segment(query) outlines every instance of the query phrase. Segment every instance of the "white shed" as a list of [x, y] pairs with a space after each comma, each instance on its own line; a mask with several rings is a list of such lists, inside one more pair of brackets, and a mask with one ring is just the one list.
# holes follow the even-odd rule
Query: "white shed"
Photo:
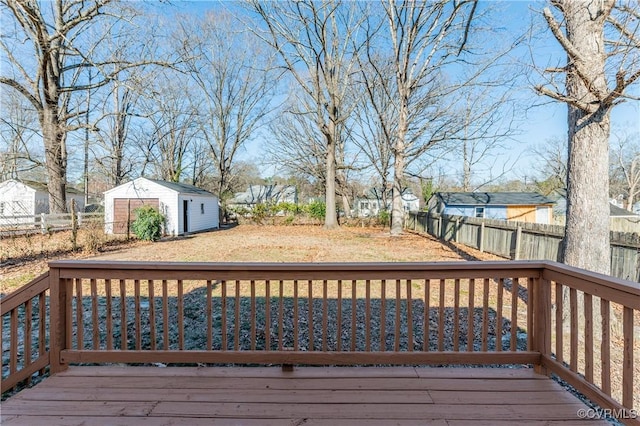
[[176, 235], [205, 230], [219, 228], [219, 200], [214, 194], [189, 184], [170, 182], [141, 177], [104, 192], [105, 214], [105, 232], [109, 234], [119, 234], [126, 233], [127, 227], [127, 221], [132, 222], [135, 218], [135, 209], [143, 205], [150, 205], [157, 208], [165, 217], [165, 234]]
[[[22, 181], [11, 179], [0, 183], [0, 220], [18, 216], [33, 216], [50, 213], [48, 189], [45, 183], [30, 181]], [[76, 210], [81, 213], [84, 209], [84, 196], [82, 192], [72, 187], [67, 187], [66, 195], [68, 211], [73, 198], [76, 202]], [[24, 222], [33, 222], [33, 218], [24, 217]], [[15, 219], [11, 219], [13, 223], [17, 223]]]

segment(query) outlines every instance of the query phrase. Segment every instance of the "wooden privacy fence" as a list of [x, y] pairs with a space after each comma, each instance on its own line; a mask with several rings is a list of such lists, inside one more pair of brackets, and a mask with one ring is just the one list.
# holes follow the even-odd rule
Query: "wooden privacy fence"
[[[434, 214], [430, 212], [420, 212], [418, 213], [409, 213], [405, 222], [405, 228], [429, 234], [441, 240], [458, 242], [477, 249], [515, 260], [560, 260], [561, 246], [564, 235], [564, 226], [505, 221], [492, 219]], [[628, 233], [611, 232], [611, 274], [619, 278], [640, 282], [640, 235]]]
[[633, 410], [640, 406], [640, 345], [633, 339], [640, 329], [640, 285], [549, 262], [476, 262], [333, 264], [250, 264], [54, 261], [48, 274], [2, 299], [2, 392], [48, 367], [53, 375], [77, 363], [205, 363], [341, 365], [380, 364], [446, 365], [489, 364], [533, 365], [539, 372], [557, 375], [604, 408]]

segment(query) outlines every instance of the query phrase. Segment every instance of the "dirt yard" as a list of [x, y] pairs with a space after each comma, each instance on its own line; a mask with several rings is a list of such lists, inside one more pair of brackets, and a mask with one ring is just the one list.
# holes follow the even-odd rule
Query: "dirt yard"
[[185, 237], [167, 238], [155, 243], [102, 238], [99, 247], [93, 250], [86, 248], [92, 245], [89, 240], [99, 238], [88, 232], [81, 233], [78, 238], [81, 249], [73, 251], [70, 239], [70, 232], [62, 232], [49, 235], [38, 235], [0, 239], [0, 292], [7, 293], [47, 270], [47, 261], [59, 259], [82, 259], [197, 262], [197, 261], [230, 262], [379, 262], [423, 261], [496, 260], [501, 258], [461, 246], [445, 245], [430, 237], [408, 233], [398, 237], [390, 237], [387, 230], [379, 228], [343, 227], [337, 230], [327, 231], [318, 226], [302, 226], [240, 225], [232, 228], [197, 234]]

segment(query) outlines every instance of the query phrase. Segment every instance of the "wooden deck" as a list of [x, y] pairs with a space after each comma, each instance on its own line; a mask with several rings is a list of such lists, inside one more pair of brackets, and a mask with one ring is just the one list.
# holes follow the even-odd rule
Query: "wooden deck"
[[463, 425], [538, 424], [587, 425], [608, 424], [602, 421], [580, 419], [579, 410], [587, 408], [581, 401], [547, 377], [535, 374], [532, 369], [485, 368], [341, 367], [301, 367], [287, 373], [278, 367], [168, 367], [83, 367], [71, 368], [45, 380], [31, 389], [24, 390], [2, 403], [2, 425], [211, 425], [403, 425]]

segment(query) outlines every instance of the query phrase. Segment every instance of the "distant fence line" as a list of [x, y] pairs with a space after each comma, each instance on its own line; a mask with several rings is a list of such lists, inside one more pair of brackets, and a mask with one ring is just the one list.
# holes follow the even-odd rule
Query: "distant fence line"
[[[564, 227], [559, 225], [550, 225], [533, 223], [513, 222], [501, 220], [436, 214], [428, 212], [409, 213], [405, 223], [405, 228], [429, 234], [441, 240], [458, 242], [479, 250], [515, 260], [547, 260], [560, 261], [561, 247], [564, 234]], [[640, 282], [640, 235], [633, 233], [612, 232], [610, 237], [611, 251], [611, 275], [620, 278]]]
[[[43, 214], [38, 215], [0, 216], [0, 234], [4, 235], [34, 233], [39, 232], [44, 233], [61, 230], [67, 230], [72, 229], [72, 217], [71, 213], [47, 214]], [[101, 224], [104, 218], [104, 213], [84, 213], [80, 212], [76, 214], [78, 228], [90, 223], [94, 223], [99, 220]]]

